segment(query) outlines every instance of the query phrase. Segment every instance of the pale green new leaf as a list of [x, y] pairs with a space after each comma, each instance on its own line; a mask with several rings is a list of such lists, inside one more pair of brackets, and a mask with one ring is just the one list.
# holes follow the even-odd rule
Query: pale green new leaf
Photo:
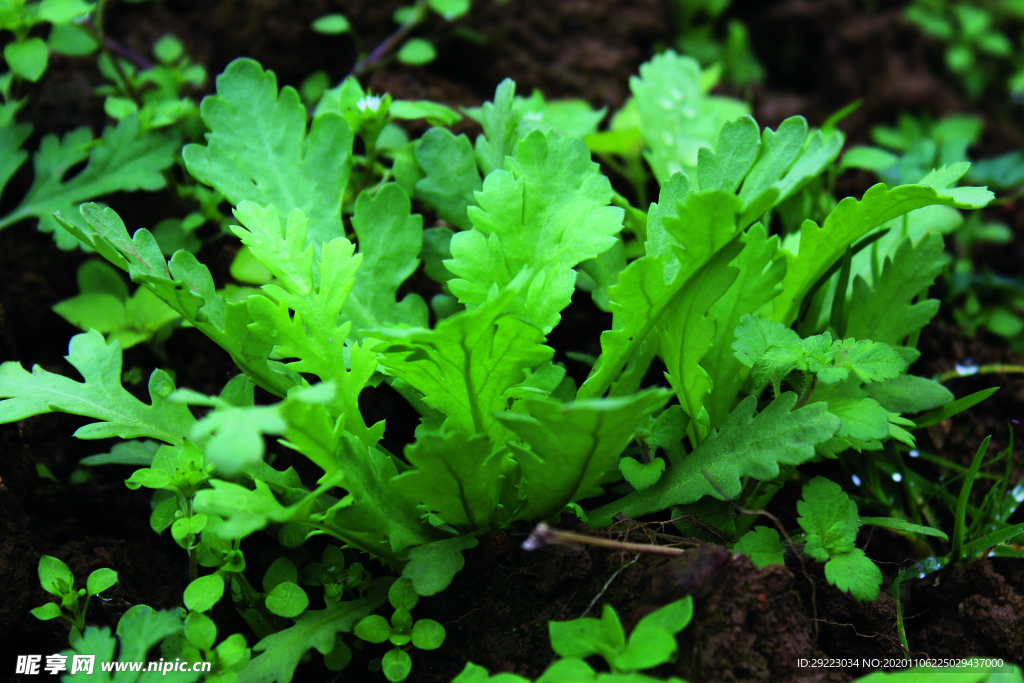
[[472, 227], [467, 211], [468, 207], [477, 205], [474, 193], [483, 188], [472, 146], [465, 135], [455, 136], [448, 130], [441, 128], [431, 128], [413, 146], [414, 158], [424, 176], [415, 183], [415, 197], [437, 210], [438, 216], [459, 229], [467, 230]]
[[506, 78], [497, 87], [493, 102], [485, 102], [480, 109], [478, 121], [485, 132], [477, 137], [475, 147], [476, 159], [484, 177], [488, 176], [492, 171], [505, 168], [505, 157], [514, 155], [516, 146], [519, 118], [518, 109], [514, 106], [515, 82]]
[[423, 241], [422, 216], [411, 214], [411, 201], [398, 185], [386, 184], [373, 195], [362, 193], [356, 201], [352, 224], [355, 231], [362, 260], [356, 273], [353, 289], [346, 300], [342, 312], [354, 322], [350, 337], [363, 338], [362, 330], [372, 330], [384, 325], [404, 325], [426, 327], [428, 323], [428, 313], [425, 301], [417, 294], [408, 294], [400, 302], [396, 301], [398, 289], [420, 264], [419, 257]]
[[735, 354], [732, 345], [736, 339], [736, 330], [745, 314], [758, 310], [776, 296], [785, 273], [786, 259], [777, 258], [778, 240], [777, 236], [768, 237], [764, 228], [758, 223], [748, 229], [743, 239], [745, 245], [733, 264], [739, 269], [738, 277], [724, 294], [709, 308], [708, 316], [717, 324], [710, 349], [701, 360], [701, 366], [708, 375], [712, 389], [711, 395], [703, 402], [708, 413], [711, 427], [716, 428], [722, 423], [734, 406], [741, 387], [748, 375], [745, 365]]
[[511, 443], [524, 478], [522, 486], [527, 500], [526, 508], [517, 515], [521, 519], [545, 518], [556, 513], [566, 505], [588, 495], [606, 471], [612, 468], [644, 419], [664, 406], [671, 394], [663, 389], [649, 389], [629, 396], [579, 401], [564, 405], [551, 401], [529, 401], [529, 414], [505, 413], [498, 418], [525, 441], [529, 449]]
[[709, 482], [707, 476], [729, 497], [734, 498], [741, 493], [743, 477], [751, 477], [760, 481], [770, 481], [779, 475], [779, 464], [800, 465], [814, 456], [814, 446], [829, 439], [839, 427], [839, 419], [827, 412], [825, 404], [817, 403], [792, 411], [797, 399], [796, 393], [786, 392], [759, 413], [755, 414], [757, 399], [752, 396], [744, 399], [723, 423], [720, 431], [713, 433], [678, 464], [669, 468], [659, 482], [646, 491], [632, 493], [618, 501], [606, 505], [588, 514], [591, 526], [608, 526], [616, 513], [621, 512], [634, 518], [680, 505], [695, 502], [707, 494], [722, 501], [722, 495]]
[[920, 329], [938, 312], [939, 302], [933, 298], [915, 302], [916, 297], [929, 288], [945, 266], [947, 260], [941, 235], [929, 232], [915, 244], [911, 239], [905, 239], [899, 246], [893, 259], [886, 259], [878, 282], [872, 288], [860, 275], [854, 280], [853, 295], [849, 305], [849, 315], [846, 326], [846, 334], [859, 339], [869, 339], [894, 345], [902, 345], [906, 337]]
[[700, 67], [696, 60], [669, 50], [640, 67], [640, 76], [630, 78], [630, 86], [641, 122], [641, 129], [650, 149], [647, 156], [658, 182], [662, 183], [676, 172], [685, 171], [696, 185], [699, 150], [703, 147], [713, 147], [726, 121], [748, 114], [750, 109], [744, 102], [730, 98], [706, 95], [702, 90]]
[[868, 558], [862, 549], [854, 547], [851, 551], [833, 556], [825, 565], [825, 578], [842, 591], [850, 593], [857, 601], [872, 601], [877, 599], [883, 578], [880, 570], [877, 565]]
[[806, 183], [821, 173], [836, 157], [842, 148], [844, 140], [842, 133], [834, 129], [826, 136], [822, 131], [817, 131], [808, 136], [808, 124], [802, 116], [794, 116], [783, 121], [776, 132], [766, 127], [762, 134], [758, 158], [744, 180], [740, 193], [744, 212], [750, 210], [757, 215], [789, 198]]
[[446, 429], [486, 435], [499, 441], [507, 431], [494, 419], [493, 412], [507, 410], [505, 392], [525, 379], [527, 370], [551, 359], [554, 350], [543, 345], [544, 336], [539, 329], [505, 311], [518, 291], [513, 286], [480, 308], [444, 318], [433, 330], [418, 328], [385, 328], [375, 334], [390, 342], [384, 349], [380, 362], [391, 374], [404, 380], [422, 393], [426, 404], [447, 416]]
[[804, 486], [802, 493], [803, 499], [798, 501], [799, 523], [806, 533], [805, 554], [819, 561], [825, 562], [831, 557], [853, 550], [860, 523], [857, 506], [841, 488], [838, 484], [821, 476], [817, 476]]
[[48, 372], [36, 365], [30, 374], [17, 362], [9, 361], [0, 365], [0, 398], [9, 399], [0, 402], [0, 423], [6, 423], [49, 412], [66, 412], [94, 418], [100, 421], [80, 427], [73, 435], [83, 439], [152, 437], [173, 445], [180, 445], [195, 421], [187, 407], [169, 403], [166, 399], [174, 390], [174, 382], [163, 370], [155, 370], [149, 380], [150, 405], [141, 402], [121, 386], [122, 356], [120, 346], [115, 342], [107, 345], [99, 332], [91, 331], [72, 338], [67, 359], [79, 372], [85, 381], [81, 382]]
[[[133, 115], [120, 120], [115, 127], [106, 127], [100, 140], [94, 144], [91, 132], [86, 128], [80, 128], [68, 133], [60, 140], [54, 135], [44, 137], [33, 160], [35, 178], [27, 194], [11, 213], [0, 219], [0, 229], [26, 218], [38, 218], [40, 231], [54, 232], [54, 238], [60, 248], [69, 250], [79, 244], [52, 216], [57, 210], [80, 224], [77, 205], [82, 202], [117, 192], [140, 190], [154, 191], [163, 188], [166, 183], [163, 172], [172, 165], [179, 143], [173, 136], [151, 130], [140, 135], [138, 122]], [[87, 166], [70, 178], [64, 177], [72, 167], [88, 158]]]
[[[339, 412], [344, 412], [346, 428], [369, 446], [379, 441], [384, 425], [367, 428], [359, 411], [358, 396], [376, 370], [376, 359], [365, 343], [345, 344], [353, 323], [339, 323], [339, 316], [353, 287], [362, 256], [354, 254], [354, 245], [340, 237], [323, 244], [319, 259], [320, 277], [315, 289], [312, 278], [312, 251], [308, 249], [298, 257], [305, 261], [303, 268], [290, 271], [295, 274], [281, 281], [284, 286], [269, 284], [262, 288], [270, 297], [252, 296], [247, 299], [247, 310], [252, 320], [248, 330], [267, 345], [275, 345], [278, 357], [298, 359], [285, 364], [293, 373], [314, 373], [324, 382], [333, 381], [337, 390], [336, 397]], [[246, 245], [260, 247], [261, 234], [282, 234], [279, 217], [274, 207], [262, 208], [251, 202], [243, 201], [236, 210], [236, 216], [248, 230], [236, 227], [235, 231]], [[283, 239], [286, 244], [300, 244], [306, 232], [306, 220], [297, 208], [288, 219]], [[291, 254], [262, 249], [252, 252], [269, 269], [285, 273], [291, 262]]]
[[201, 105], [202, 118], [210, 130], [206, 145], [190, 144], [182, 151], [186, 165], [192, 176], [220, 191], [235, 207], [245, 199], [263, 206], [274, 205], [281, 215], [287, 216], [295, 209], [301, 209], [310, 222], [307, 238], [317, 250], [321, 242], [329, 241], [344, 234], [341, 218], [342, 196], [350, 174], [353, 136], [347, 121], [339, 114], [330, 112], [315, 116], [307, 133], [306, 112], [295, 89], [285, 86], [279, 94], [275, 75], [250, 59], [236, 59], [217, 78], [217, 95], [204, 98]]
[[764, 526], [759, 526], [743, 535], [733, 548], [733, 552], [739, 552], [749, 557], [756, 567], [763, 568], [772, 564], [784, 565], [784, 560], [780, 548], [780, 538], [777, 530]]
[[414, 444], [405, 449], [406, 460], [415, 468], [400, 475], [391, 483], [393, 488], [419, 503], [451, 525], [473, 529], [485, 528], [498, 503], [504, 473], [513, 466], [505, 456], [503, 448], [496, 450], [485, 435], [471, 435], [458, 431], [421, 433]]
[[311, 648], [315, 648], [322, 654], [329, 654], [336, 645], [336, 633], [349, 633], [358, 621], [369, 615], [386, 602], [388, 584], [378, 580], [371, 588], [367, 596], [356, 600], [331, 603], [323, 610], [307, 610], [294, 620], [295, 625], [264, 638], [253, 646], [253, 652], [259, 652], [238, 675], [238, 683], [290, 683], [303, 655]]
[[788, 265], [783, 284], [783, 291], [777, 299], [772, 319], [789, 325], [796, 319], [801, 303], [811, 288], [842, 255], [847, 247], [876, 227], [916, 209], [933, 205], [942, 205], [965, 209], [976, 209], [985, 206], [993, 195], [983, 188], [962, 188], [934, 187], [924, 184], [899, 186], [890, 190], [882, 183], [869, 188], [861, 200], [850, 197], [843, 199], [829, 215], [821, 227], [809, 219], [802, 224], [797, 255], [786, 253]]
[[476, 198], [479, 205], [468, 210], [475, 229], [453, 235], [450, 247], [453, 258], [444, 264], [458, 278], [447, 284], [463, 304], [482, 305], [494, 289], [504, 288], [524, 267], [534, 274], [523, 299], [515, 302], [515, 312], [547, 332], [558, 324], [560, 311], [568, 304], [573, 293], [576, 274], [572, 267], [611, 248], [622, 227], [623, 210], [609, 205], [613, 197], [609, 180], [598, 172], [583, 141], [534, 130], [519, 142], [515, 157], [507, 160], [506, 169], [489, 174]]

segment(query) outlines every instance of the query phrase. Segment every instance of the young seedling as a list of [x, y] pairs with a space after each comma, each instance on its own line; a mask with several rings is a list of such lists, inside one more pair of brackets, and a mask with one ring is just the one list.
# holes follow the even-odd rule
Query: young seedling
[[414, 620], [410, 612], [417, 604], [420, 597], [409, 579], [401, 578], [389, 589], [388, 599], [395, 610], [389, 622], [382, 615], [371, 615], [361, 620], [354, 629], [354, 634], [359, 638], [371, 643], [382, 643], [388, 640], [395, 647], [370, 666], [378, 665], [388, 680], [397, 683], [406, 679], [412, 668], [412, 660], [407, 650], [408, 645], [424, 650], [433, 650], [441, 646], [445, 638], [445, 630], [441, 624], [431, 619]]
[[59, 598], [59, 602], [51, 602], [31, 610], [31, 614], [41, 620], [63, 618], [72, 624], [69, 641], [72, 646], [80, 639], [85, 628], [86, 611], [91, 597], [97, 596], [117, 583], [117, 572], [108, 568], [97, 569], [90, 574], [85, 588], [74, 589], [74, 581], [71, 571], [64, 562], [53, 556], [44, 555], [40, 559], [38, 570], [39, 581], [45, 591]]

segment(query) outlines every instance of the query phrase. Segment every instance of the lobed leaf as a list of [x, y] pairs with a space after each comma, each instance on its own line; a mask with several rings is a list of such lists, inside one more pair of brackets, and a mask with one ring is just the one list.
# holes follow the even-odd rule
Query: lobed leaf
[[[38, 218], [40, 231], [53, 233], [58, 246], [63, 249], [74, 249], [79, 243], [53, 216], [56, 211], [70, 217], [81, 226], [77, 204], [116, 192], [140, 190], [154, 191], [163, 188], [166, 182], [163, 172], [171, 166], [179, 145], [178, 140], [168, 134], [152, 131], [140, 134], [136, 116], [129, 116], [120, 120], [115, 127], [106, 127], [100, 140], [93, 144], [92, 133], [85, 127], [67, 133], [60, 141], [54, 134], [44, 137], [33, 160], [35, 175], [32, 185], [20, 203], [6, 216], [0, 219], [0, 229], [29, 217]], [[87, 160], [86, 166], [72, 177], [64, 178], [71, 168]], [[15, 128], [14, 137], [22, 129]]]
[[519, 142], [515, 157], [507, 160], [505, 169], [489, 174], [476, 198], [480, 207], [471, 207], [468, 213], [474, 229], [454, 235], [450, 246], [453, 258], [444, 264], [457, 278], [448, 282], [449, 289], [465, 304], [476, 307], [486, 301], [493, 291], [504, 287], [525, 268], [533, 274], [524, 298], [513, 305], [517, 314], [541, 328], [546, 334], [558, 324], [560, 311], [568, 304], [573, 293], [576, 274], [572, 267], [611, 248], [622, 227], [623, 210], [609, 205], [613, 198], [610, 183], [591, 160], [589, 151], [581, 140], [534, 130]]
[[175, 390], [170, 375], [161, 370], [154, 371], [149, 380], [150, 405], [138, 400], [121, 386], [122, 356], [119, 345], [115, 342], [107, 345], [99, 332], [91, 331], [72, 338], [66, 358], [79, 372], [85, 381], [80, 382], [48, 372], [36, 365], [30, 374], [18, 362], [10, 361], [0, 364], [0, 398], [8, 399], [0, 402], [0, 423], [14, 422], [32, 416], [52, 412], [66, 412], [94, 418], [100, 421], [78, 428], [74, 436], [84, 439], [149, 437], [179, 446], [195, 421], [187, 407], [173, 404], [165, 400]]
[[779, 464], [800, 465], [814, 456], [814, 446], [829, 439], [840, 426], [839, 419], [827, 412], [824, 404], [811, 404], [792, 412], [797, 399], [796, 393], [788, 392], [783, 394], [760, 413], [755, 415], [756, 397], [750, 396], [743, 400], [724, 422], [719, 432], [714, 432], [691, 453], [668, 469], [659, 482], [649, 489], [632, 493], [619, 500], [587, 513], [592, 527], [608, 526], [616, 513], [621, 512], [634, 518], [679, 505], [695, 502], [707, 494], [721, 500], [722, 496], [707, 479], [713, 480], [726, 496], [734, 498], [742, 491], [741, 477], [751, 477], [760, 481], [770, 481], [779, 475]]
[[337, 113], [329, 112], [316, 116], [307, 132], [306, 112], [295, 89], [285, 86], [279, 94], [275, 75], [250, 59], [235, 59], [217, 78], [217, 95], [205, 97], [201, 104], [201, 115], [208, 128], [207, 145], [191, 144], [184, 147], [183, 156], [189, 173], [222, 194], [235, 206], [246, 200], [265, 207], [273, 205], [281, 215], [290, 215], [294, 209], [300, 209], [309, 220], [308, 239], [318, 250], [320, 243], [345, 235], [341, 220], [342, 196], [350, 174], [353, 134], [345, 118]]

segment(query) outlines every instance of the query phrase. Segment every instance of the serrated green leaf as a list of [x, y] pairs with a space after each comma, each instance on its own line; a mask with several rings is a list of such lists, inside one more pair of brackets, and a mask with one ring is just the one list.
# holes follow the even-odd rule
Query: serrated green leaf
[[341, 201], [351, 168], [352, 131], [344, 117], [331, 111], [314, 117], [307, 134], [306, 112], [296, 91], [289, 86], [278, 91], [276, 76], [251, 59], [236, 59], [217, 77], [217, 95], [204, 98], [201, 107], [202, 118], [210, 130], [206, 146], [191, 143], [182, 151], [186, 166], [193, 176], [216, 189], [234, 205], [248, 199], [263, 207], [273, 205], [280, 215], [290, 215], [294, 209], [300, 209], [310, 222], [306, 238], [315, 247], [344, 234], [341, 218]]
[[809, 134], [806, 120], [800, 116], [794, 116], [783, 121], [776, 132], [766, 127], [762, 133], [761, 144], [757, 160], [744, 180], [739, 195], [743, 203], [743, 212], [756, 216], [788, 199], [812, 179], [820, 174], [837, 157], [845, 141], [842, 133], [835, 129], [826, 134], [822, 130]]
[[544, 337], [540, 329], [505, 312], [517, 292], [511, 288], [479, 308], [445, 318], [432, 330], [418, 328], [381, 330], [376, 334], [391, 343], [384, 348], [380, 363], [392, 374], [404, 380], [424, 394], [424, 402], [447, 416], [446, 429], [487, 435], [494, 440], [506, 432], [491, 413], [508, 409], [504, 393], [525, 379], [525, 371], [551, 359], [553, 350], [542, 344]]
[[632, 493], [621, 499], [587, 514], [593, 527], [608, 526], [616, 513], [621, 512], [634, 518], [677, 505], [695, 502], [705, 495], [722, 498], [705, 476], [705, 472], [727, 496], [735, 498], [742, 490], [741, 477], [752, 477], [760, 481], [770, 481], [779, 475], [779, 464], [799, 465], [814, 456], [814, 446], [830, 438], [839, 426], [839, 419], [826, 412], [825, 404], [811, 404], [792, 412], [797, 399], [796, 393], [788, 392], [783, 394], [760, 413], [755, 415], [757, 400], [752, 396], [744, 399], [723, 423], [720, 431], [712, 434], [678, 464], [670, 467], [658, 483], [646, 491]]
[[947, 263], [941, 234], [929, 233], [915, 243], [909, 238], [901, 242], [893, 259], [886, 259], [878, 281], [873, 288], [860, 276], [855, 279], [845, 334], [860, 339], [869, 339], [899, 346], [906, 337], [923, 327], [938, 312], [939, 302], [933, 298], [915, 302], [916, 298], [931, 285]]
[[829, 412], [840, 419], [841, 424], [835, 435], [838, 439], [850, 437], [859, 441], [867, 441], [884, 439], [889, 436], [889, 416], [888, 411], [871, 398], [834, 398], [826, 400]]
[[315, 648], [322, 654], [328, 654], [335, 646], [336, 633], [350, 632], [359, 620], [373, 612], [386, 601], [387, 586], [376, 582], [365, 598], [329, 604], [325, 610], [307, 610], [295, 620], [295, 625], [266, 637], [253, 646], [253, 652], [259, 652], [239, 674], [239, 683], [290, 683], [303, 655], [311, 648]]
[[356, 439], [346, 435], [341, 441], [336, 457], [344, 476], [341, 485], [349, 492], [346, 498], [332, 518], [339, 528], [367, 532], [380, 547], [374, 547], [374, 554], [391, 557], [408, 547], [436, 540], [436, 532], [432, 532], [422, 521], [414, 503], [391, 488], [390, 482], [399, 473], [392, 458], [376, 449], [367, 447]]
[[[351, 321], [339, 323], [339, 317], [353, 288], [362, 257], [354, 254], [354, 246], [342, 236], [322, 245], [319, 261], [320, 278], [317, 287], [313, 288], [311, 268], [303, 278], [292, 278], [292, 282], [265, 285], [263, 289], [270, 297], [252, 296], [247, 299], [246, 309], [252, 320], [247, 330], [268, 345], [275, 345], [278, 357], [298, 359], [287, 363], [287, 368], [296, 373], [313, 373], [325, 381], [334, 383], [337, 412], [345, 414], [344, 426], [368, 445], [376, 444], [382, 435], [383, 424], [367, 428], [358, 405], [358, 396], [376, 370], [376, 358], [365, 344], [346, 345], [345, 341], [352, 327]], [[248, 225], [269, 224], [271, 233], [280, 224], [274, 208], [263, 210], [248, 202], [241, 202], [235, 216]], [[291, 237], [284, 238], [290, 243], [297, 243], [294, 236], [303, 233], [305, 225], [301, 212], [295, 211], [284, 228]], [[264, 254], [256, 250], [254, 254], [269, 268], [284, 257], [280, 252]], [[236, 232], [250, 248], [259, 239], [255, 233], [238, 228]]]
[[439, 516], [446, 522], [455, 526], [477, 529], [486, 527], [498, 504], [503, 476], [513, 465], [505, 456], [503, 449], [496, 449], [485, 435], [470, 435], [460, 431], [448, 431], [435, 433], [421, 432], [415, 443], [405, 449], [405, 458], [415, 469], [402, 473], [392, 482], [392, 486]]
[[516, 314], [540, 327], [546, 334], [558, 324], [560, 311], [570, 303], [576, 276], [573, 266], [612, 247], [622, 227], [623, 210], [609, 205], [613, 196], [608, 179], [598, 173], [598, 165], [591, 160], [589, 151], [581, 140], [533, 131], [520, 141], [515, 157], [506, 160], [506, 169], [489, 174], [476, 198], [480, 206], [467, 210], [474, 229], [454, 235], [450, 246], [453, 259], [444, 264], [458, 278], [448, 282], [449, 289], [465, 304], [473, 306], [484, 304], [494, 287], [503, 288], [525, 268], [533, 274], [524, 298], [512, 305]]
[[454, 136], [450, 131], [442, 128], [431, 128], [412, 147], [415, 160], [424, 176], [415, 183], [416, 197], [437, 210], [439, 217], [459, 229], [468, 230], [473, 227], [466, 210], [471, 206], [479, 206], [474, 194], [483, 188], [471, 143], [465, 135]]
[[[166, 183], [163, 173], [171, 164], [179, 143], [173, 136], [153, 131], [140, 133], [137, 118], [130, 116], [119, 121], [116, 127], [106, 127], [98, 144], [93, 145], [92, 135], [86, 127], [65, 134], [59, 142], [55, 135], [46, 135], [33, 159], [35, 177], [29, 191], [14, 210], [0, 220], [0, 229], [29, 217], [38, 218], [40, 231], [52, 232], [59, 247], [70, 250], [79, 244], [53, 217], [55, 211], [81, 224], [77, 208], [79, 203], [113, 193], [140, 190], [154, 191], [163, 188]], [[70, 178], [64, 178], [69, 169], [88, 158], [87, 166]]]
[[[738, 201], [734, 196], [718, 191], [703, 193], [684, 193], [684, 184], [668, 183], [662, 193], [658, 221], [664, 236], [657, 255], [650, 255], [653, 245], [649, 238], [647, 256], [635, 260], [621, 272], [615, 285], [609, 288], [610, 306], [615, 317], [612, 329], [601, 333], [602, 357], [578, 392], [579, 399], [602, 395], [669, 308], [687, 291], [686, 286], [699, 290], [703, 281], [690, 283], [701, 277], [717, 280], [722, 270], [739, 252], [743, 245], [735, 238], [735, 219], [732, 210]], [[674, 248], [686, 244], [684, 251]], [[652, 207], [651, 216], [655, 215], [656, 208]], [[654, 239], [653, 228], [648, 237]]]
[[787, 324], [794, 321], [804, 298], [821, 276], [840, 258], [847, 247], [876, 227], [911, 211], [925, 206], [940, 205], [966, 209], [981, 208], [991, 200], [993, 194], [981, 188], [977, 193], [957, 192], [966, 188], [934, 188], [924, 184], [899, 186], [890, 190], [882, 183], [869, 188], [860, 201], [850, 196], [842, 200], [819, 227], [812, 221], [804, 221], [800, 229], [799, 250], [796, 255], [786, 252], [787, 270], [783, 283], [783, 292], [777, 299], [772, 319]]
[[546, 518], [587, 494], [613, 465], [645, 418], [664, 406], [670, 396], [666, 390], [650, 389], [630, 396], [578, 401], [563, 406], [552, 401], [529, 401], [529, 414], [504, 413], [498, 418], [525, 441], [529, 449], [510, 442], [524, 477], [522, 488], [527, 500], [525, 509], [516, 516], [521, 519]]
[[739, 552], [749, 557], [756, 567], [763, 568], [772, 564], [784, 565], [784, 560], [780, 548], [780, 538], [777, 530], [764, 526], [759, 526], [743, 535], [733, 548], [733, 552]]
[[168, 374], [160, 370], [154, 371], [149, 380], [150, 406], [140, 401], [121, 386], [122, 361], [120, 348], [117, 342], [107, 345], [99, 332], [91, 331], [72, 338], [67, 359], [81, 374], [85, 381], [79, 382], [48, 372], [35, 365], [31, 374], [16, 362], [10, 361], [0, 365], [0, 397], [8, 399], [0, 403], [0, 423], [6, 423], [49, 412], [59, 411], [95, 418], [100, 421], [80, 427], [74, 435], [83, 439], [152, 437], [170, 444], [180, 445], [195, 421], [187, 407], [170, 403], [165, 399], [175, 388]]
[[872, 601], [877, 599], [882, 581], [882, 575], [880, 570], [865, 554], [860, 548], [854, 548], [848, 552], [832, 555], [830, 560], [825, 564], [825, 575], [827, 580], [842, 591], [848, 592], [856, 599], [860, 601]]
[[[666, 377], [675, 391], [682, 407], [689, 417], [688, 432], [695, 444], [703, 440], [710, 429], [710, 419], [703, 402], [712, 389], [712, 379], [700, 363], [711, 348], [716, 335], [716, 322], [707, 312], [728, 290], [738, 277], [739, 270], [728, 265], [724, 258], [716, 258], [686, 284], [664, 313], [657, 327], [660, 342], [661, 356], [666, 366]], [[722, 233], [726, 231], [734, 224], [733, 215], [723, 215]], [[729, 255], [737, 249], [722, 250]], [[690, 198], [699, 198], [702, 194], [691, 194]]]
[[713, 147], [725, 122], [749, 113], [749, 107], [741, 101], [725, 97], [709, 96], [702, 91], [700, 66], [695, 59], [668, 50], [640, 67], [640, 76], [630, 78], [630, 86], [641, 122], [641, 129], [649, 147], [648, 160], [659, 183], [663, 183], [676, 172], [685, 171], [696, 184], [699, 149], [703, 147]]
[[823, 562], [830, 558], [852, 551], [860, 524], [856, 505], [842, 489], [839, 485], [818, 475], [803, 487], [803, 500], [798, 501], [799, 523], [806, 533], [806, 544], [804, 552], [810, 557]]
[[485, 102], [480, 108], [478, 120], [484, 132], [475, 139], [475, 155], [484, 178], [494, 170], [505, 168], [505, 158], [514, 154], [517, 141], [518, 124], [520, 116], [518, 110], [514, 105], [516, 83], [507, 77], [497, 86], [493, 102]]
[[717, 139], [716, 149], [701, 147], [698, 153], [698, 161], [697, 176], [701, 190], [721, 190], [732, 193], [737, 191], [740, 185], [757, 158], [760, 148], [760, 136], [756, 121], [751, 116], [742, 116], [724, 124]]
[[343, 314], [353, 321], [353, 332], [358, 339], [364, 336], [360, 331], [376, 329], [383, 325], [393, 326], [400, 325], [427, 327], [428, 315], [426, 304], [418, 294], [408, 294], [400, 302], [396, 302], [398, 289], [420, 264], [419, 257], [423, 241], [422, 216], [411, 214], [411, 203], [406, 194], [396, 184], [386, 184], [373, 197], [363, 192], [356, 201], [352, 224], [356, 234], [362, 259], [350, 294], [345, 300]]

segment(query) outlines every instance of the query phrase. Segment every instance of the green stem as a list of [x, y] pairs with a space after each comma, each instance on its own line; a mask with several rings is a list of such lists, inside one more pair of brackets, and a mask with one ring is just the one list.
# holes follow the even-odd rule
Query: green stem
[[998, 364], [991, 364], [982, 366], [951, 370], [940, 374], [933, 377], [933, 380], [940, 383], [944, 383], [949, 380], [961, 377], [966, 377], [975, 375], [994, 374], [1024, 374], [1024, 365]]

